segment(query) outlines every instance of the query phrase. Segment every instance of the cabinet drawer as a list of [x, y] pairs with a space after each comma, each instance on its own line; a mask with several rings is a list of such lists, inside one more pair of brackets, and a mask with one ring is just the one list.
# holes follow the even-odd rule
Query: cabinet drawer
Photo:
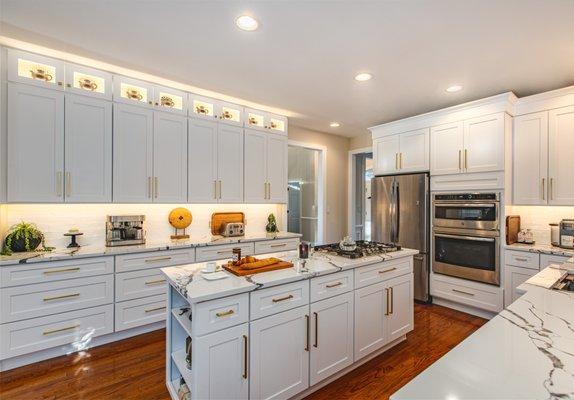
[[117, 303], [115, 305], [115, 331], [120, 331], [132, 328], [165, 320], [166, 316], [166, 295], [157, 295], [149, 297]]
[[354, 280], [355, 288], [360, 288], [372, 284], [384, 281], [391, 278], [412, 272], [413, 268], [413, 259], [412, 256], [395, 260], [387, 261], [368, 266], [355, 268], [354, 273]]
[[163, 267], [193, 263], [195, 260], [195, 249], [191, 248], [184, 248], [186, 249], [167, 250], [163, 251], [149, 252], [125, 255], [116, 256], [116, 272], [123, 272], [144, 269]]
[[94, 277], [77, 279], [2, 289], [0, 305], [0, 322], [4, 323], [33, 318], [42, 316], [113, 303], [114, 283], [113, 274]]
[[254, 254], [254, 247], [253, 243], [238, 243], [236, 244], [225, 245], [217, 246], [208, 246], [200, 247], [196, 248], [196, 256], [197, 262], [209, 261], [214, 260], [220, 260], [232, 257], [232, 252], [233, 248], [240, 248], [242, 256]]
[[320, 277], [314, 278], [310, 280], [310, 302], [314, 302], [354, 290], [354, 279], [353, 270], [349, 270]]
[[116, 286], [115, 295], [115, 301], [121, 301], [130, 300], [148, 296], [164, 294], [166, 293], [167, 283], [165, 276], [161, 273], [160, 269], [148, 269], [115, 274], [115, 282]]
[[[113, 304], [85, 309], [65, 313], [6, 324], [0, 326], [0, 359], [5, 359], [50, 348], [83, 341], [86, 335], [92, 338], [113, 332]], [[73, 351], [78, 349], [69, 349]]]
[[308, 304], [309, 304], [309, 283], [306, 279], [305, 281], [282, 285], [253, 292], [250, 295], [250, 320], [253, 320]]
[[101, 258], [89, 258], [69, 261], [38, 263], [27, 263], [4, 267], [0, 269], [0, 287], [7, 287], [56, 281], [74, 278], [85, 277], [108, 274], [114, 273], [114, 262], [113, 257], [103, 257]]
[[540, 269], [543, 269], [552, 264], [559, 264], [559, 265], [564, 263], [571, 257], [567, 256], [554, 255], [546, 254], [541, 254], [540, 257]]
[[524, 268], [528, 268], [538, 270], [539, 268], [539, 254], [537, 253], [524, 252], [520, 251], [506, 250], [505, 255], [505, 264], [516, 266]]
[[255, 242], [255, 254], [260, 254], [278, 252], [298, 249], [299, 239], [282, 239], [280, 240], [273, 240], [267, 241]]
[[196, 335], [201, 335], [247, 322], [249, 319], [249, 294], [242, 294], [200, 303], [197, 304], [194, 315], [192, 325]]
[[480, 309], [495, 312], [500, 312], [503, 308], [503, 297], [501, 289], [495, 286], [471, 282], [465, 282], [458, 280], [454, 282], [444, 277], [438, 277], [434, 274], [431, 284], [431, 294], [437, 298], [441, 298]]

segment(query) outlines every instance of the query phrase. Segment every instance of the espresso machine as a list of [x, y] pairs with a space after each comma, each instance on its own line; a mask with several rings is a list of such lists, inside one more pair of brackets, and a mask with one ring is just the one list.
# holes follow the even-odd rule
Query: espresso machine
[[107, 216], [106, 227], [106, 246], [115, 246], [134, 245], [145, 244], [145, 238], [146, 234], [144, 227], [145, 215], [127, 215], [125, 216]]

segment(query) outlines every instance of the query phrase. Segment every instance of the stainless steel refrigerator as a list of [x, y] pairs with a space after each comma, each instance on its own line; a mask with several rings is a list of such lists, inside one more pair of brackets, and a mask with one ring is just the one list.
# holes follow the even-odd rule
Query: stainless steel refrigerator
[[429, 257], [430, 237], [429, 222], [430, 218], [429, 209], [430, 198], [429, 191], [429, 176], [425, 173], [420, 174], [384, 176], [372, 178], [371, 207], [372, 217], [371, 228], [372, 240], [387, 243], [397, 243], [403, 247], [419, 250], [419, 254], [414, 256], [414, 296], [417, 301], [429, 301], [429, 269], [430, 261]]

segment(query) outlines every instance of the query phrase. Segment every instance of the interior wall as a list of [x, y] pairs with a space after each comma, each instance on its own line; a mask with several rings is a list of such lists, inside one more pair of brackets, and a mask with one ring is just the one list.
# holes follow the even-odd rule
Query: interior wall
[[531, 229], [533, 233], [535, 241], [539, 244], [550, 244], [550, 230], [549, 223], [559, 223], [561, 219], [570, 219], [574, 218], [574, 207], [570, 206], [506, 206], [505, 211], [505, 215], [520, 215], [521, 219], [521, 229]]
[[349, 150], [359, 149], [361, 148], [372, 147], [372, 136], [371, 131], [367, 133], [353, 137], [350, 140]]
[[326, 169], [325, 173], [326, 189], [326, 217], [324, 241], [327, 243], [338, 242], [346, 235], [347, 229], [347, 200], [348, 178], [348, 164], [349, 138], [325, 133], [290, 125], [288, 135], [290, 140], [301, 142], [311, 145], [316, 145], [323, 146], [327, 149], [326, 154]]

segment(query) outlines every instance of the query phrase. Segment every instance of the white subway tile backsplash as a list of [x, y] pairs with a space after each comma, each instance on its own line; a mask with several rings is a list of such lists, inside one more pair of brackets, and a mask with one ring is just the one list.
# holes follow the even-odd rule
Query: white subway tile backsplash
[[521, 229], [531, 229], [534, 235], [535, 241], [540, 244], [546, 244], [550, 243], [550, 230], [549, 223], [558, 222], [562, 219], [567, 218], [574, 218], [574, 207], [560, 206], [506, 206], [505, 211], [505, 215], [520, 215], [521, 219]]

